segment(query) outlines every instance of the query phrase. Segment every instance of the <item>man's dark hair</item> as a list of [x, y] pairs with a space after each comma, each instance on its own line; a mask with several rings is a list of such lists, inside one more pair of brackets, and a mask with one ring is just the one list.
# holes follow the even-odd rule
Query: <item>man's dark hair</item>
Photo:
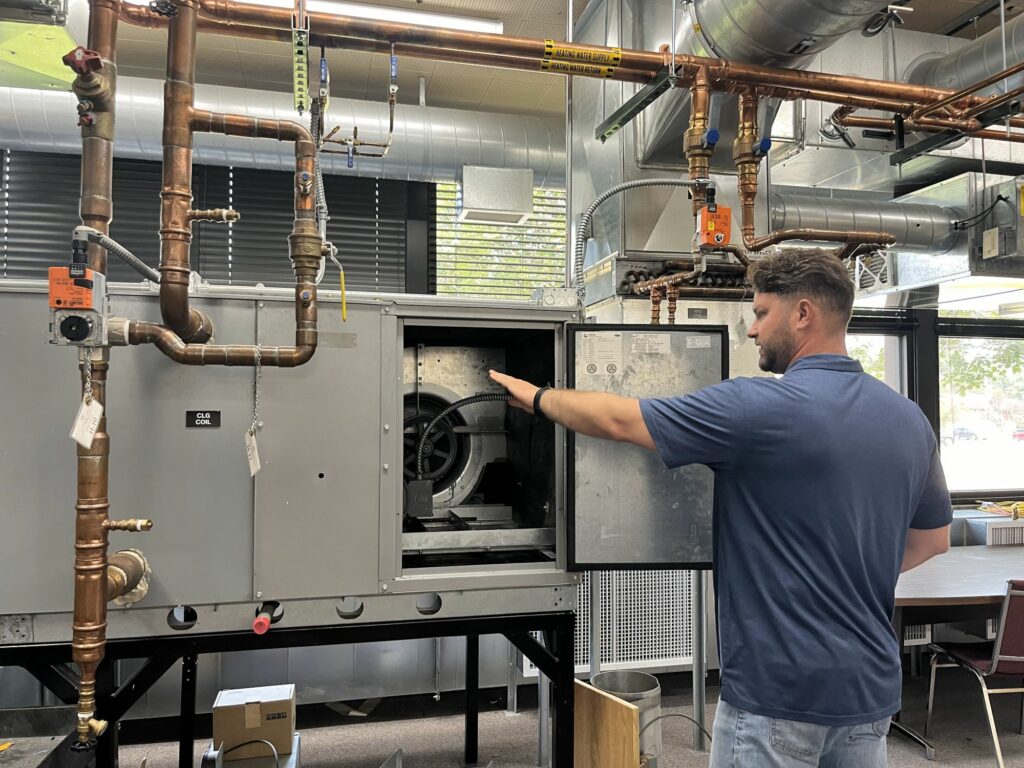
[[756, 292], [777, 294], [789, 297], [812, 297], [821, 300], [825, 305], [848, 321], [852, 314], [854, 291], [852, 279], [842, 261], [831, 250], [782, 248], [776, 253], [753, 262], [750, 269], [750, 280]]

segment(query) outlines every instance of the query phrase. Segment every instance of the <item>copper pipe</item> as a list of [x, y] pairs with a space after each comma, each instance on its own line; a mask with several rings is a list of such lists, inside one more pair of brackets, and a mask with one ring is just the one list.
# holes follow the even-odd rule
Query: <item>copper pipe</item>
[[[105, 593], [107, 534], [104, 524], [108, 516], [109, 439], [104, 411], [90, 449], [77, 445], [77, 495], [76, 506], [74, 608], [72, 624], [72, 658], [80, 673], [78, 710], [76, 727], [78, 744], [85, 744], [105, 731], [108, 724], [95, 718], [95, 693], [96, 671], [103, 658], [106, 639], [106, 608]], [[77, 77], [75, 89], [80, 98], [91, 98], [92, 121], [82, 121], [82, 143], [80, 217], [83, 224], [107, 235], [112, 217], [112, 193], [114, 120], [114, 98], [117, 76], [115, 56], [120, 0], [90, 0], [88, 47], [100, 55], [101, 65], [98, 72]], [[104, 348], [96, 352], [96, 359], [90, 359], [92, 396], [99, 403], [106, 405], [106, 378], [109, 365], [109, 350]], [[97, 244], [90, 243], [88, 250], [89, 266], [98, 273], [107, 274], [107, 252]], [[85, 363], [81, 366], [83, 395], [85, 384]]]
[[226, 223], [239, 221], [241, 217], [238, 211], [232, 209], [214, 208], [216, 209], [198, 210], [189, 210], [188, 216], [191, 221], [207, 221], [219, 223]]
[[[965, 118], [973, 118], [994, 107], [1007, 103], [1024, 95], [1024, 85], [992, 98], [984, 103], [976, 105], [966, 110], [963, 114]], [[1024, 64], [1019, 65], [1024, 69]]]
[[[108, 485], [109, 471], [109, 436], [106, 430], [106, 413], [104, 409], [91, 447], [77, 446], [78, 470], [74, 574], [75, 580], [72, 643], [72, 657], [80, 671], [77, 731], [79, 743], [88, 743], [93, 735], [101, 735], [107, 724], [95, 718], [95, 689], [96, 671], [103, 658], [106, 639], [106, 601], [107, 533], [105, 526], [110, 506]], [[91, 384], [93, 400], [106, 405], [107, 360], [91, 360], [82, 366], [82, 384], [85, 388], [85, 365], [91, 365]]]
[[110, 531], [140, 532], [151, 530], [153, 526], [153, 521], [146, 519], [108, 520], [104, 523], [104, 528]]
[[[440, 50], [436, 46], [396, 43], [395, 52], [400, 55], [433, 60], [442, 59], [446, 61], [529, 71], [538, 71], [539, 65], [537, 58], [497, 54], [488, 51], [449, 49]], [[198, 26], [198, 32], [230, 37], [242, 37], [291, 44], [290, 28], [280, 29], [269, 27], [248, 25], [226, 20], [220, 20], [203, 16], [201, 11]], [[390, 54], [392, 46], [388, 41], [350, 38], [339, 38], [317, 34], [315, 28], [310, 36], [310, 46]], [[148, 29], [167, 29], [168, 19], [143, 6], [126, 4], [122, 8], [121, 18], [128, 23]], [[628, 82], [647, 83], [657, 72], [649, 72], [619, 69], [614, 79]]]
[[213, 323], [206, 314], [189, 306], [191, 220], [189, 216], [192, 200], [192, 135], [189, 124], [194, 101], [197, 18], [198, 5], [194, 0], [176, 0], [176, 15], [170, 20], [164, 98], [163, 145], [160, 233], [161, 254], [160, 263], [160, 305], [163, 324], [187, 342], [203, 343], [213, 336]]
[[961, 101], [968, 101], [973, 94], [1024, 70], [1024, 62], [1021, 62], [975, 83], [963, 90], [955, 93], [928, 106], [923, 108], [911, 116], [916, 119], [923, 117], [933, 112], [949, 106], [954, 106]]
[[681, 297], [710, 298], [743, 299], [752, 297], [753, 291], [752, 287], [734, 288], [707, 288], [696, 286], [679, 286], [679, 293]]
[[[562, 52], [549, 55], [545, 41], [376, 22], [315, 13], [310, 15], [315, 40], [342, 47], [386, 52], [393, 42], [397, 53], [428, 58], [531, 70], [542, 68], [542, 61], [554, 62], [559, 66], [547, 69], [577, 75], [643, 82], [651, 79], [665, 64], [662, 54], [626, 49], [618, 53], [608, 48], [578, 44], [555, 46]], [[733, 92], [756, 85], [764, 96], [777, 96], [788, 99], [811, 98], [838, 103], [848, 103], [861, 108], [891, 110], [905, 115], [953, 95], [950, 90], [841, 75], [750, 65], [729, 61], [677, 54], [675, 61], [682, 83], [692, 83], [701, 69], [706, 69], [714, 89]], [[291, 10], [230, 3], [219, 0], [201, 0], [202, 30], [263, 39], [290, 40]], [[161, 25], [148, 10], [126, 6], [125, 19], [148, 27]], [[587, 61], [611, 61], [614, 56], [615, 66], [595, 66]], [[969, 96], [964, 105], [980, 104], [985, 100]]]
[[661, 303], [663, 296], [663, 288], [659, 286], [652, 289], [650, 293], [651, 313], [650, 325], [660, 325], [660, 315]]
[[662, 276], [655, 279], [639, 282], [633, 286], [633, 291], [638, 294], [652, 293], [656, 290], [673, 286], [677, 286], [683, 283], [691, 281], [699, 274], [697, 270], [691, 270], [691, 271]]
[[[281, 141], [290, 141], [295, 143], [296, 171], [294, 204], [296, 219], [315, 220], [315, 197], [313, 193], [316, 146], [310, 133], [305, 127], [293, 122], [237, 115], [213, 113], [205, 110], [194, 110], [189, 121], [190, 131], [218, 133], [228, 135], [275, 139]], [[316, 249], [318, 259], [320, 246], [318, 242]]]
[[[714, 146], [708, 146], [705, 139], [709, 125], [710, 92], [707, 70], [702, 68], [698, 71], [691, 89], [691, 105], [689, 125], [683, 139], [684, 155], [687, 159], [689, 180], [710, 179], [710, 160], [714, 150]], [[702, 184], [691, 187], [692, 213], [695, 218], [699, 210], [707, 203], [707, 187]]]
[[741, 209], [741, 230], [744, 244], [749, 248], [755, 233], [754, 203], [757, 193], [760, 156], [756, 150], [758, 135], [757, 117], [758, 99], [756, 92], [751, 88], [740, 94], [737, 136], [733, 144], [733, 158], [737, 171], [737, 188]]
[[792, 228], [774, 231], [760, 238], [753, 239], [748, 246], [749, 251], [759, 251], [769, 246], [789, 240], [835, 242], [854, 244], [891, 245], [897, 241], [894, 235], [880, 232], [848, 231], [805, 228]]
[[120, 598], [136, 589], [145, 576], [148, 569], [148, 564], [144, 555], [138, 550], [129, 549], [117, 552], [109, 557], [106, 575], [106, 596], [107, 602]]
[[677, 303], [679, 295], [679, 286], [670, 283], [666, 288], [666, 293], [668, 301], [668, 325], [675, 325], [675, 321], [677, 308]]

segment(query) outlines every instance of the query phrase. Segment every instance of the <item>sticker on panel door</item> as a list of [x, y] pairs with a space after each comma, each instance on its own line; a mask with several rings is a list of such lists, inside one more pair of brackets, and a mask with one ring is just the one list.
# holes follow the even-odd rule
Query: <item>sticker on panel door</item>
[[614, 375], [621, 371], [623, 364], [623, 333], [616, 331], [591, 331], [581, 333], [581, 346], [580, 357], [584, 370], [591, 375]]
[[671, 354], [671, 339], [669, 335], [665, 333], [632, 333], [630, 341], [630, 350], [633, 355], [640, 354], [647, 354], [666, 355]]

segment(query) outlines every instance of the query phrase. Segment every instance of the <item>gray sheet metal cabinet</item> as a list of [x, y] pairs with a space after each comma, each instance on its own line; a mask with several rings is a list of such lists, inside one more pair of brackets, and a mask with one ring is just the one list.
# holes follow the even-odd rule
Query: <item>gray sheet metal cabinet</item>
[[[140, 547], [153, 565], [150, 594], [139, 606], [109, 611], [110, 638], [172, 635], [167, 613], [178, 604], [193, 607], [198, 618], [191, 632], [239, 631], [250, 627], [257, 605], [276, 600], [285, 610], [277, 626], [295, 627], [574, 609], [577, 568], [602, 560], [683, 567], [708, 556], [705, 529], [710, 517], [710, 476], [673, 477], [651, 454], [635, 465], [636, 449], [619, 445], [567, 449], [564, 430], [498, 402], [461, 407], [428, 437], [425, 466], [434, 481], [427, 512], [411, 515], [406, 493], [426, 423], [445, 405], [474, 393], [501, 391], [486, 376], [491, 367], [556, 387], [580, 381], [579, 335], [593, 329], [574, 325], [576, 312], [529, 303], [482, 302], [418, 296], [349, 295], [347, 321], [342, 321], [336, 295], [321, 297], [319, 349], [310, 364], [294, 370], [263, 369], [258, 412], [261, 472], [249, 477], [242, 437], [253, 417], [255, 375], [253, 369], [179, 367], [152, 348], [113, 349], [110, 377], [112, 515], [152, 517], [155, 529], [141, 537], [113, 534], [111, 548]], [[4, 488], [7, 529], [0, 541], [0, 630], [0, 642], [68, 642], [71, 632], [74, 448], [66, 433], [77, 401], [74, 351], [46, 345], [45, 285], [8, 282], [0, 284], [0, 350], [19, 365], [2, 367], [0, 487]], [[652, 330], [626, 336], [620, 375], [604, 374], [585, 387], [617, 389], [617, 381], [643, 385], [616, 390], [634, 396], [672, 394], [721, 379], [723, 351], [718, 330]], [[290, 291], [205, 287], [193, 301], [214, 316], [218, 343], [288, 344], [294, 325]], [[573, 501], [568, 493], [590, 475], [623, 478], [621, 493], [634, 498], [639, 475], [661, 490], [651, 499], [664, 513], [661, 525], [678, 513], [670, 494], [678, 494], [683, 524], [658, 529], [653, 555], [638, 548], [643, 534], [627, 546], [599, 532], [621, 516], [622, 498], [592, 492]], [[111, 299], [115, 312], [148, 320], [159, 316], [155, 293], [140, 286], [114, 286]], [[187, 428], [186, 411], [220, 411], [219, 428]], [[588, 542], [582, 552], [571, 551], [569, 541]], [[680, 547], [662, 546], [674, 535]]]

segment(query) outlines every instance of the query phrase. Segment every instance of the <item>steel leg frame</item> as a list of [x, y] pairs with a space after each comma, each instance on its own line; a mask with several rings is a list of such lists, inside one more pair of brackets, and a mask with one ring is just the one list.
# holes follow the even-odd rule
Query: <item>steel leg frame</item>
[[[466, 759], [477, 737], [476, 725], [479, 636], [485, 634], [503, 634], [552, 681], [553, 695], [553, 768], [573, 768], [573, 709], [575, 613], [560, 612], [464, 618], [438, 618], [378, 624], [354, 624], [299, 628], [278, 627], [262, 637], [248, 631], [108, 640], [105, 659], [98, 673], [97, 712], [109, 722], [108, 730], [91, 751], [75, 751], [70, 748], [77, 739], [73, 732], [45, 757], [40, 765], [46, 768], [84, 768], [95, 759], [95, 768], [117, 768], [117, 723], [131, 707], [178, 659], [183, 659], [179, 767], [190, 765], [193, 754], [197, 657], [203, 654], [276, 648], [308, 647], [441, 637], [467, 636], [467, 710]], [[61, 693], [67, 694], [68, 677], [54, 671], [54, 667], [71, 661], [71, 643], [0, 646], [0, 666], [19, 666], [40, 671], [45, 685], [49, 679]], [[114, 687], [114, 662], [125, 659], [145, 659], [145, 664], [117, 689]], [[545, 632], [546, 648], [528, 635], [532, 631]], [[477, 669], [476, 674], [469, 675], [471, 662]]]

